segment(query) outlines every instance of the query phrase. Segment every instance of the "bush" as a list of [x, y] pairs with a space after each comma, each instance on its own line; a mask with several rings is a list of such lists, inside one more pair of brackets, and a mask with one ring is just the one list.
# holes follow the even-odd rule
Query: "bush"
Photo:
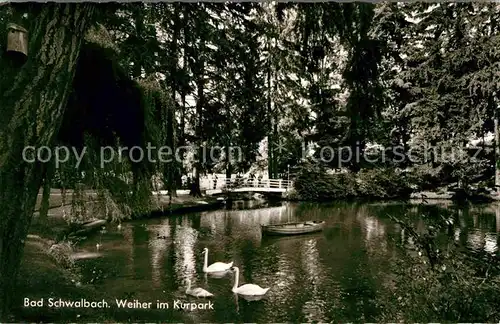
[[368, 170], [364, 170], [357, 174], [358, 184], [358, 196], [362, 197], [382, 199], [407, 198], [412, 191], [410, 183], [407, 178], [406, 174], [392, 169], [370, 169]]
[[493, 322], [498, 320], [500, 313], [497, 306], [500, 301], [498, 290], [500, 286], [500, 281], [498, 275], [498, 262], [490, 267], [486, 266], [489, 271], [484, 271], [485, 264], [476, 260], [468, 260], [464, 253], [455, 252], [445, 258], [440, 265], [432, 270], [424, 255], [411, 257], [407, 255], [402, 259], [390, 265], [391, 281], [392, 283], [382, 295], [388, 298], [383, 304], [384, 318], [379, 319], [384, 322], [392, 321], [411, 322], [431, 322], [439, 320], [445, 322]]
[[[459, 222], [448, 222], [453, 213], [434, 205], [430, 210], [427, 205], [422, 215], [418, 210], [416, 214], [406, 213], [390, 218], [411, 237], [413, 243], [409, 245], [409, 239], [397, 243], [403, 252], [390, 262], [388, 270], [380, 280], [386, 283], [380, 293], [384, 317], [378, 320], [384, 322], [392, 321], [405, 322], [432, 322], [438, 320], [445, 322], [498, 322], [500, 311], [498, 307], [500, 296], [497, 292], [500, 288], [500, 261], [497, 255], [481, 251], [466, 250], [459, 244], [453, 244], [455, 229], [461, 228]], [[425, 230], [417, 230], [414, 218], [416, 215], [423, 223]], [[448, 235], [443, 237], [445, 229]]]
[[348, 199], [356, 196], [355, 184], [356, 186], [355, 180], [351, 174], [342, 174], [328, 175], [320, 170], [312, 169], [314, 170], [304, 170], [300, 173], [295, 182], [295, 188], [300, 199], [304, 200], [319, 201], [330, 200], [334, 198], [341, 199]]
[[295, 181], [295, 189], [300, 200], [315, 201], [323, 201], [339, 199], [368, 198], [366, 199], [387, 199], [404, 198], [408, 197], [412, 191], [404, 173], [398, 172], [391, 169], [371, 169], [362, 171], [358, 173], [349, 173], [327, 174], [326, 170], [314, 165], [307, 165], [302, 167]]
[[73, 250], [71, 244], [67, 242], [63, 242], [63, 243], [54, 244], [50, 247], [49, 251], [49, 255], [50, 255], [61, 265], [66, 268], [71, 268], [75, 265], [71, 257], [72, 252]]
[[406, 179], [410, 185], [416, 190], [422, 191], [435, 189], [435, 188], [440, 186], [443, 182], [444, 175], [442, 166], [434, 167], [427, 165], [416, 165], [409, 170], [405, 172]]

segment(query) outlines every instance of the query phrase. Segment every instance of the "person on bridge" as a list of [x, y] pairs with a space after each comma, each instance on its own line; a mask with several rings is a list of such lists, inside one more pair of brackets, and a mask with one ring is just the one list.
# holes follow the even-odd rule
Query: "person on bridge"
[[243, 178], [240, 172], [238, 172], [236, 178], [236, 186], [240, 186], [243, 182]]
[[253, 187], [254, 185], [255, 175], [252, 171], [252, 173], [250, 173], [249, 178], [249, 185]]
[[218, 178], [216, 174], [214, 172], [213, 177], [213, 189], [215, 190], [217, 186], [217, 184]]

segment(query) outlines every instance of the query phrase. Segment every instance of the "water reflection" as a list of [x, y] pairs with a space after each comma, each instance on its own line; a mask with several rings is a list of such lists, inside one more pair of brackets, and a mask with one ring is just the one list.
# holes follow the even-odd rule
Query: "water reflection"
[[460, 239], [460, 236], [461, 232], [460, 228], [456, 228], [454, 234], [454, 239], [457, 243]]
[[[184, 312], [171, 310], [117, 313], [114, 320], [133, 321], [213, 322], [285, 322], [378, 321], [379, 311], [376, 306], [388, 265], [400, 252], [400, 244], [413, 245], [413, 239], [399, 226], [387, 219], [386, 214], [409, 212], [419, 215], [424, 207], [365, 205], [344, 203], [328, 205], [310, 204], [285, 204], [281, 206], [249, 210], [224, 210], [124, 223], [120, 231], [111, 230], [100, 238], [89, 239], [81, 245], [82, 250], [91, 251], [98, 239], [102, 241], [102, 256], [97, 259], [84, 259], [79, 261], [108, 274], [106, 279], [101, 280], [98, 287], [110, 298], [136, 298], [142, 300], [173, 300], [177, 298], [190, 300], [184, 293], [185, 278], [190, 278], [193, 286], [202, 287], [213, 293], [215, 309]], [[488, 209], [471, 209], [449, 210], [457, 219], [460, 226], [449, 233], [449, 238], [472, 249], [498, 254], [498, 241], [500, 208], [496, 206]], [[240, 269], [240, 283], [254, 283], [271, 289], [261, 301], [250, 301], [234, 296], [231, 290], [234, 278], [231, 272], [219, 279], [202, 274], [203, 258], [202, 251], [206, 246], [209, 250], [209, 263], [233, 261]], [[297, 237], [267, 238], [261, 236], [260, 225], [305, 220], [323, 220], [327, 223], [324, 232]], [[418, 230], [425, 230], [424, 222], [416, 218], [415, 225]]]
[[175, 262], [175, 268], [180, 278], [188, 279], [188, 278], [192, 280], [194, 285], [196, 283], [192, 279], [196, 273], [196, 262], [195, 253], [197, 238], [197, 231], [189, 227], [183, 227], [178, 228], [175, 234], [174, 241], [174, 248], [176, 257]]
[[483, 233], [481, 232], [476, 230], [469, 233], [468, 236], [467, 240], [468, 246], [475, 250], [482, 250], [483, 246], [484, 246]]
[[488, 234], [485, 235], [485, 241], [484, 250], [487, 252], [492, 254], [497, 252], [498, 248], [497, 247], [497, 235], [488, 233]]
[[321, 297], [320, 291], [322, 272], [321, 268], [321, 263], [319, 259], [319, 253], [317, 245], [317, 240], [313, 239], [309, 239], [303, 243], [301, 254], [303, 255], [302, 261], [302, 265], [310, 281], [312, 287], [309, 300], [304, 303], [303, 311], [308, 322], [315, 321], [323, 322], [327, 320], [324, 315], [324, 311], [326, 305], [325, 301]]
[[123, 245], [125, 247], [127, 251], [126, 251], [128, 262], [125, 263], [127, 272], [127, 275], [132, 275], [133, 271], [134, 259], [134, 255], [133, 250], [134, 252], [133, 235], [133, 227], [131, 226], [127, 226], [122, 230], [123, 236], [124, 241], [127, 243]]
[[[228, 237], [234, 240], [243, 240], [252, 241], [256, 246], [260, 246], [261, 236], [260, 225], [266, 225], [276, 223], [280, 223], [295, 220], [292, 209], [285, 206], [267, 208], [255, 210], [223, 210], [204, 214], [200, 221], [200, 227], [209, 229], [207, 232], [214, 238], [219, 238], [223, 239]], [[236, 232], [232, 233], [232, 228], [237, 228]]]
[[165, 240], [158, 239], [150, 242], [151, 265], [152, 271], [152, 281], [154, 288], [160, 288], [161, 286], [163, 271], [163, 264], [167, 249], [167, 244]]
[[500, 204], [498, 201], [495, 206], [495, 211], [496, 227], [496, 231], [499, 232], [500, 232]]
[[358, 216], [358, 217], [364, 226], [363, 227], [365, 231], [365, 242], [367, 250], [372, 254], [383, 253], [387, 252], [387, 246], [385, 238], [385, 227], [380, 220], [372, 216], [366, 216], [362, 217]]

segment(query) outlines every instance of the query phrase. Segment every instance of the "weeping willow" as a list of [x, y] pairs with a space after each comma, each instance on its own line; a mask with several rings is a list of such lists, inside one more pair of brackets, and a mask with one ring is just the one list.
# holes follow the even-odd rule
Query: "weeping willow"
[[[167, 109], [169, 109], [170, 104], [169, 97], [161, 88], [157, 80], [151, 77], [140, 82], [142, 93], [142, 105], [144, 108], [144, 113], [145, 125], [143, 138], [153, 146], [158, 148], [166, 143], [167, 137]], [[164, 180], [163, 177], [158, 177], [158, 173], [162, 170], [162, 164], [157, 157], [158, 156], [152, 155], [157, 162], [149, 161], [154, 164], [154, 171], [152, 184], [154, 192], [158, 192], [161, 188], [158, 185], [158, 179]], [[163, 210], [160, 195], [156, 194], [156, 208]]]
[[[158, 148], [166, 143], [173, 142], [173, 138], [169, 139], [167, 135], [174, 127], [171, 116], [174, 108], [169, 95], [153, 77], [136, 82], [130, 80], [116, 62], [117, 51], [102, 26], [97, 27], [86, 40], [94, 53], [107, 56], [105, 60], [96, 60], [100, 62], [112, 62], [114, 67], [105, 66], [104, 70], [113, 72], [112, 78], [121, 86], [124, 93], [132, 94], [138, 103], [133, 117], [141, 116], [137, 122], [141, 125], [129, 134], [121, 126], [113, 133], [111, 143], [109, 138], [101, 132], [90, 129], [85, 132], [83, 146], [86, 150], [81, 163], [78, 167], [74, 156], [54, 172], [45, 174], [45, 181], [61, 189], [64, 213], [68, 222], [82, 222], [91, 218], [103, 218], [112, 221], [120, 221], [127, 218], [143, 216], [162, 205], [159, 201], [154, 202], [151, 191], [160, 189], [152, 181], [153, 177], [164, 172], [164, 167], [157, 157], [158, 149], [152, 151], [152, 161], [148, 158], [147, 147]], [[131, 161], [129, 157], [119, 155], [119, 148], [132, 145], [142, 147], [144, 155], [141, 161]], [[103, 147], [113, 147], [114, 157], [107, 163], [101, 162]], [[119, 107], [103, 107], [110, 110], [109, 115], [119, 121], [118, 116], [123, 113]], [[70, 201], [69, 214], [66, 214], [65, 204]], [[48, 204], [49, 195], [44, 195], [44, 203]], [[72, 189], [70, 197], [66, 197], [67, 189]], [[115, 87], [113, 93], [119, 93]], [[70, 119], [68, 125], [73, 125]], [[133, 144], [130, 143], [132, 137]]]

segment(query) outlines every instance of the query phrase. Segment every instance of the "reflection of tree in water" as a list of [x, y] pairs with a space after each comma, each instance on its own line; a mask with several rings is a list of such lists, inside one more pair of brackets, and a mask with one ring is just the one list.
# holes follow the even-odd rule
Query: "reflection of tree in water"
[[[175, 272], [177, 273], [177, 277], [180, 279], [192, 278], [196, 276], [197, 271], [196, 266], [196, 255], [197, 231], [191, 227], [184, 226], [180, 227], [176, 227], [176, 231], [174, 236], [175, 262]], [[194, 280], [192, 284], [197, 284]]]
[[200, 223], [200, 227], [209, 229], [210, 236], [215, 237], [224, 233], [225, 226], [226, 222], [227, 213], [224, 209], [220, 211], [216, 211], [207, 213], [201, 218]]
[[240, 255], [243, 266], [241, 270], [241, 275], [243, 275], [244, 282], [251, 283], [255, 281], [252, 275], [255, 268], [260, 268], [260, 265], [258, 261], [260, 259], [258, 252], [255, 248], [254, 243], [250, 240], [246, 240], [241, 243], [241, 248], [238, 254]]
[[175, 219], [171, 221], [170, 232], [172, 239], [169, 243], [171, 245], [166, 254], [165, 278], [164, 286], [166, 290], [176, 290], [178, 287], [178, 279], [177, 274], [175, 270], [176, 254], [176, 248], [175, 239], [177, 231], [177, 227], [175, 223]]
[[[156, 243], [162, 246], [163, 257], [158, 256], [159, 259], [163, 259], [164, 269], [158, 268], [163, 273], [164, 277], [163, 283], [166, 289], [172, 290], [176, 290], [183, 280], [186, 275], [190, 275], [196, 272], [195, 266], [194, 245], [196, 242], [196, 230], [191, 227], [193, 221], [186, 217], [172, 216], [163, 220], [161, 225], [158, 230], [158, 234], [162, 237], [155, 239]], [[160, 248], [157, 247], [158, 253], [160, 253]]]
[[365, 231], [364, 239], [366, 248], [368, 252], [368, 254], [373, 256], [387, 253], [386, 228], [384, 223], [378, 217], [372, 216], [371, 212], [365, 207], [357, 209], [356, 218], [360, 224], [360, 228]]
[[224, 216], [225, 225], [224, 228], [224, 235], [227, 237], [231, 237], [232, 235], [233, 224], [232, 220], [231, 215], [227, 210]]
[[200, 228], [208, 230], [210, 237], [219, 239], [229, 244], [238, 244], [238, 241], [251, 240], [258, 244], [260, 241], [260, 225], [265, 224], [285, 222], [289, 219], [293, 220], [293, 211], [286, 208], [285, 206], [260, 209], [258, 210], [241, 210], [219, 211], [206, 213], [200, 220]]
[[290, 214], [289, 214], [292, 209], [290, 209], [286, 206], [272, 207], [255, 210], [248, 210], [228, 211], [228, 215], [229, 215], [234, 225], [239, 228], [257, 228], [261, 224], [265, 224], [263, 225], [274, 223], [286, 222]]
[[155, 288], [160, 288], [162, 283], [165, 271], [164, 266], [164, 262], [167, 252], [171, 238], [169, 219], [167, 218], [161, 222], [157, 231], [156, 238], [152, 237], [149, 245], [150, 249], [151, 259], [152, 277], [152, 281]]
[[[418, 233], [426, 233], [430, 224], [438, 229], [438, 243], [443, 249], [452, 242], [476, 251], [484, 251], [490, 253], [494, 253], [498, 250], [500, 225], [500, 205], [474, 206], [450, 206], [438, 204], [430, 205], [416, 204], [409, 207], [399, 205], [399, 212], [396, 204], [392, 211], [392, 215], [404, 215]], [[404, 244], [407, 248], [416, 249], [415, 243], [412, 238], [408, 233], [404, 233]], [[386, 214], [391, 214], [388, 208], [382, 208], [377, 211], [379, 221]]]
[[496, 203], [494, 206], [495, 224], [495, 228], [497, 233], [500, 233], [500, 203]]
[[485, 252], [493, 254], [497, 252], [498, 249], [497, 244], [497, 236], [496, 234], [492, 234], [489, 233], [485, 234], [485, 244], [484, 248]]
[[[372, 268], [373, 263], [378, 261], [380, 257], [373, 257], [373, 253], [381, 254], [375, 250], [386, 245], [386, 229], [375, 217], [371, 216], [371, 210], [366, 206], [354, 205], [340, 210], [336, 218], [341, 224], [342, 230], [331, 244], [339, 244], [339, 260], [341, 264], [336, 265], [330, 272], [336, 274], [335, 283], [330, 281], [329, 286], [339, 285], [340, 297], [333, 295], [332, 299], [341, 299], [337, 306], [327, 307], [327, 317], [339, 321], [373, 321], [377, 312], [375, 304], [377, 285], [376, 269]], [[347, 244], [348, 248], [341, 248]]]
[[128, 260], [125, 265], [126, 271], [126, 276], [132, 276], [133, 274], [134, 255], [133, 236], [133, 227], [131, 226], [127, 226], [122, 229], [122, 232], [123, 238], [125, 242], [125, 246], [127, 246], [127, 260]]
[[165, 237], [171, 239], [172, 236], [171, 231], [172, 224], [171, 223], [171, 219], [167, 217], [168, 218], [163, 219], [157, 231], [157, 236]]
[[340, 280], [343, 297], [343, 308], [340, 313], [342, 316], [340, 320], [358, 321], [367, 322], [365, 321], [373, 322], [377, 315], [377, 311], [375, 303], [378, 284], [372, 271], [370, 261], [364, 249], [360, 247], [355, 254], [354, 252], [351, 258], [346, 260], [347, 262], [343, 269], [342, 281]]
[[144, 264], [149, 264], [148, 246], [150, 237], [147, 227], [143, 226], [133, 226], [132, 231], [133, 261], [134, 277], [137, 279], [147, 279], [151, 278], [150, 267], [144, 267]]
[[472, 248], [472, 249], [477, 251], [481, 250], [484, 245], [484, 236], [482, 232], [478, 230], [469, 231], [469, 232], [467, 236], [467, 241], [468, 247]]
[[[500, 220], [500, 210], [498, 205], [493, 206], [479, 207], [468, 207], [457, 209], [457, 213], [459, 229], [458, 230], [460, 234], [458, 234], [460, 244], [476, 251], [480, 251], [482, 250], [488, 253], [495, 253], [498, 249], [498, 229], [497, 224]], [[457, 237], [457, 229], [455, 229], [455, 241]]]
[[497, 246], [500, 245], [500, 205], [498, 202], [495, 206], [495, 213], [496, 223], [497, 241]]
[[306, 274], [302, 268], [300, 249], [302, 237], [286, 237], [284, 238], [278, 238], [273, 240], [263, 247], [263, 252], [266, 256], [265, 260], [261, 260], [261, 265], [254, 277], [259, 279], [263, 286], [270, 286], [271, 289], [268, 295], [269, 304], [274, 306], [267, 310], [274, 322], [289, 322], [287, 321], [301, 322], [305, 321], [304, 315], [302, 311], [302, 306], [307, 300], [307, 293], [304, 288]]
[[327, 321], [324, 310], [328, 308], [327, 302], [322, 297], [322, 293], [321, 289], [325, 275], [324, 270], [320, 261], [319, 253], [317, 245], [318, 244], [317, 239], [304, 240], [301, 249], [301, 262], [307, 276], [306, 279], [306, 284], [311, 288], [308, 295], [309, 299], [304, 304], [302, 310], [305, 316], [307, 322], [316, 321], [323, 322]]
[[484, 231], [476, 229], [478, 230], [472, 230], [468, 232], [467, 237], [467, 247], [468, 247], [475, 251], [479, 251], [483, 250], [488, 253], [494, 253], [498, 250], [497, 245], [497, 241], [498, 237], [496, 233], [485, 233]]
[[151, 260], [150, 262], [152, 270], [152, 277], [151, 275], [153, 285], [156, 289], [161, 287], [162, 279], [164, 271], [163, 266], [164, 257], [168, 248], [166, 242], [160, 240], [156, 240], [150, 243], [150, 248]]

